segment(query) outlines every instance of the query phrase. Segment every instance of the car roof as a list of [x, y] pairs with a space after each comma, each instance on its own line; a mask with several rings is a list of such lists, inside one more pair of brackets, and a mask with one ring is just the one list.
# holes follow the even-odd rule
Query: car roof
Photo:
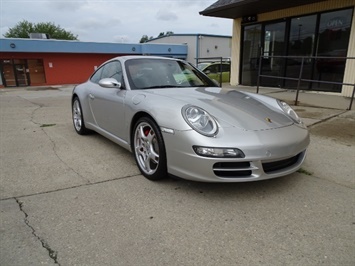
[[118, 56], [110, 59], [102, 63], [99, 67], [100, 68], [104, 65], [108, 63], [109, 62], [120, 60], [123, 63], [128, 60], [135, 59], [162, 59], [176, 61], [185, 61], [180, 59], [167, 57], [159, 56], [154, 56], [136, 55], [131, 55], [129, 56]]
[[109, 61], [113, 60], [117, 60], [118, 59], [124, 61], [132, 59], [163, 59], [177, 61], [181, 61], [181, 59], [172, 58], [168, 57], [158, 56], [154, 56], [136, 55], [131, 55], [129, 56], [120, 56], [113, 58], [110, 60]]

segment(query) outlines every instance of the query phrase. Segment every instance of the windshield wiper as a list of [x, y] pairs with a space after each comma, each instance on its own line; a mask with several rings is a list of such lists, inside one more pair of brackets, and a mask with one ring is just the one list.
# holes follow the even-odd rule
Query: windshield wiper
[[192, 87], [205, 87], [208, 88], [206, 87], [211, 87], [213, 86], [205, 85], [196, 85]]
[[145, 87], [141, 89], [148, 89], [163, 88], [173, 88], [180, 87], [182, 86], [170, 85], [157, 85], [155, 86]]

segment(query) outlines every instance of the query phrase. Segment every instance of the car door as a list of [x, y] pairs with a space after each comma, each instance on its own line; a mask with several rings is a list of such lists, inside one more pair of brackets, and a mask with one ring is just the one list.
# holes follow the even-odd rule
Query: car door
[[123, 84], [122, 69], [121, 63], [118, 61], [111, 61], [104, 65], [99, 76], [91, 80], [95, 83], [90, 87], [89, 102], [92, 113], [98, 127], [107, 132], [123, 140], [124, 140], [124, 134], [125, 102], [126, 91], [121, 87], [120, 89], [114, 88], [106, 88], [102, 87], [97, 83], [104, 78], [114, 78]]

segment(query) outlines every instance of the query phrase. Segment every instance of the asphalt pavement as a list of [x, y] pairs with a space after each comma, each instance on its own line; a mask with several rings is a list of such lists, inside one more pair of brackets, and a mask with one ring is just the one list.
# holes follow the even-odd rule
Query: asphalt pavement
[[[72, 126], [70, 100], [72, 85], [35, 88], [0, 89], [0, 265], [126, 265], [337, 265], [355, 265], [355, 193], [355, 111], [346, 110], [350, 99], [332, 95], [302, 93], [296, 110], [308, 126], [311, 133], [311, 142], [306, 160], [300, 171], [285, 177], [260, 182], [225, 184], [201, 183], [172, 179], [156, 182], [148, 181], [139, 173], [132, 154], [97, 134], [78, 136]], [[264, 88], [261, 93], [291, 102], [295, 92]], [[239, 89], [252, 91], [256, 88], [240, 87]]]

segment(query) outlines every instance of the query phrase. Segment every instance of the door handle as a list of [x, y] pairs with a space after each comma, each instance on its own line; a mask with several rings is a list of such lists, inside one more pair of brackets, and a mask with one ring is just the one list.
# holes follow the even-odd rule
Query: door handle
[[89, 94], [89, 98], [93, 100], [95, 99], [95, 96], [91, 94]]

